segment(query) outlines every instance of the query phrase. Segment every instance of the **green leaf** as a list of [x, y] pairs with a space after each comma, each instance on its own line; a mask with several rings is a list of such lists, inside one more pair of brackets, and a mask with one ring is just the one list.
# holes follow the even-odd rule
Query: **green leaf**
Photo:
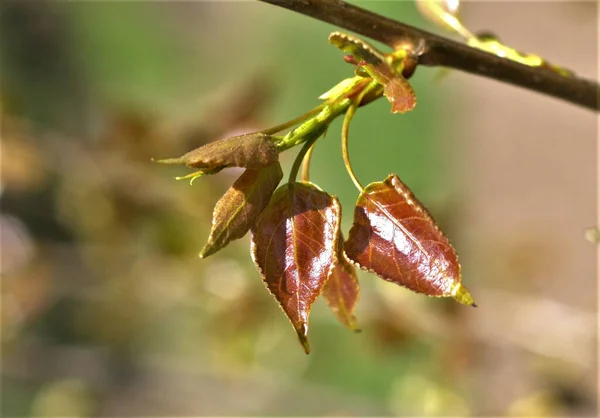
[[401, 59], [395, 66], [387, 59], [385, 55], [369, 44], [362, 40], [353, 36], [338, 32], [333, 32], [329, 38], [329, 42], [342, 50], [351, 54], [354, 59], [358, 69], [362, 70], [381, 85], [384, 86], [383, 94], [392, 105], [392, 113], [404, 113], [413, 109], [416, 104], [416, 96], [412, 87], [409, 83], [403, 76], [401, 72], [403, 65]]
[[207, 243], [199, 254], [200, 258], [205, 258], [223, 248], [232, 241], [243, 237], [250, 229], [256, 219], [267, 205], [272, 195], [283, 176], [279, 161], [260, 169], [247, 169], [236, 181], [217, 203], [214, 208], [212, 228]]
[[348, 95], [356, 90], [357, 86], [364, 84], [364, 80], [360, 77], [354, 77], [350, 78], [346, 78], [326, 92], [319, 96], [319, 99], [324, 100], [328, 100], [333, 101], [342, 97], [348, 96]]
[[416, 4], [417, 8], [422, 15], [433, 23], [442, 28], [451, 32], [453, 32], [461, 36], [465, 39], [473, 38], [473, 34], [464, 26], [460, 18], [460, 1], [436, 0], [416, 0]]
[[306, 353], [310, 352], [307, 336], [309, 315], [313, 304], [321, 292], [333, 267], [336, 263], [341, 213], [341, 207], [338, 199], [322, 191], [316, 185], [306, 182], [284, 184], [274, 193], [273, 197], [252, 228], [251, 252], [253, 260], [267, 287], [277, 300], [294, 327]]
[[354, 36], [339, 32], [332, 32], [329, 37], [329, 43], [350, 54], [359, 61], [363, 61], [367, 64], [378, 66], [387, 64], [384, 54], [371, 45], [359, 38]]

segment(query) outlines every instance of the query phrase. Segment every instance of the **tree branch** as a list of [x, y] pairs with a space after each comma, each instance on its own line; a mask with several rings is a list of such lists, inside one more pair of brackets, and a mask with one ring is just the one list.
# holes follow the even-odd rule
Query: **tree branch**
[[430, 33], [368, 11], [340, 0], [258, 0], [297, 12], [357, 33], [361, 35], [381, 42], [393, 48], [403, 44], [407, 44], [422, 47], [423, 51], [419, 58], [419, 64], [430, 66], [439, 66], [448, 67], [508, 83], [555, 97], [589, 109], [599, 111], [598, 98], [600, 94], [600, 87], [596, 82], [576, 77], [566, 77], [544, 68], [523, 65]]

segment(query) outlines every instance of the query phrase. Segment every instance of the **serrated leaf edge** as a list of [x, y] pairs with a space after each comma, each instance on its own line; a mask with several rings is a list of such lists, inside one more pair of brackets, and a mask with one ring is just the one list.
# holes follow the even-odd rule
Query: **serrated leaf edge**
[[[464, 287], [462, 284], [462, 267], [459, 260], [457, 252], [450, 242], [448, 238], [439, 227], [429, 212], [422, 203], [421, 204], [410, 190], [405, 191], [397, 187], [396, 180], [403, 184], [397, 174], [393, 173], [386, 177], [383, 181], [371, 183], [365, 187], [365, 190], [374, 183], [384, 183], [389, 181], [393, 188], [401, 193], [401, 194], [406, 200], [407, 204], [423, 214], [432, 223], [434, 227], [441, 235], [445, 240], [456, 256], [458, 268], [458, 272], [459, 282], [453, 285]], [[399, 283], [393, 282], [384, 277], [371, 269], [364, 267], [359, 263], [351, 259], [346, 256], [350, 263], [361, 270], [372, 274], [384, 280], [404, 288], [414, 293], [422, 294], [415, 291]], [[424, 294], [427, 296], [433, 298], [453, 297], [453, 294], [433, 295]], [[357, 198], [357, 203], [364, 192]], [[348, 242], [349, 238], [345, 241]]]
[[[352, 314], [348, 315], [351, 319], [349, 322], [349, 327], [352, 331], [359, 332], [361, 331], [358, 321], [355, 314], [351, 313]], [[338, 255], [336, 250], [336, 261], [331, 267], [326, 281], [323, 287], [331, 280], [335, 268], [338, 264], [342, 265], [342, 262], [338, 259], [337, 255]], [[343, 239], [342, 241], [341, 249], [342, 257], [346, 262], [353, 267], [355, 267], [354, 262], [348, 258], [343, 249]], [[355, 304], [357, 304], [360, 299], [360, 285], [359, 290], [357, 294], [357, 298]], [[333, 311], [333, 309], [327, 298], [324, 298], [327, 305]], [[337, 239], [339, 240], [344, 237], [340, 234]], [[347, 310], [345, 308], [343, 313], [348, 314]], [[358, 278], [356, 278], [357, 284], [358, 282]]]
[[[292, 322], [278, 299], [268, 286], [267, 281], [266, 283], [264, 272], [256, 260], [255, 245], [254, 241], [252, 238], [253, 234], [251, 228], [250, 252], [251, 258], [256, 269], [261, 277], [261, 281], [267, 290], [273, 297], [284, 314], [296, 332], [306, 354], [310, 354], [310, 346], [308, 340], [308, 318], [306, 324], [302, 324], [302, 330], [298, 329]], [[342, 208], [337, 196], [328, 194], [332, 199], [333, 204], [337, 209], [340, 216], [338, 217], [334, 232], [337, 238], [335, 243], [337, 246], [337, 240], [339, 240], [339, 234], [341, 227]], [[337, 263], [337, 252], [334, 250], [334, 260], [330, 266], [327, 274], [327, 278], [324, 283], [319, 292], [315, 298], [315, 302], [321, 295], [325, 284], [329, 278], [334, 265]], [[316, 184], [306, 181], [299, 181], [298, 183], [315, 187], [318, 191], [323, 192]], [[289, 186], [289, 184], [285, 184], [281, 186], [274, 192], [273, 197], [279, 190]], [[312, 309], [313, 302], [310, 306], [307, 312], [307, 319]], [[262, 213], [256, 221], [257, 224]]]
[[[223, 195], [215, 205], [213, 209], [212, 218], [211, 230], [208, 238], [206, 243], [201, 250], [199, 254], [199, 258], [203, 259], [219, 251], [227, 246], [231, 242], [237, 239], [240, 239], [241, 237], [231, 240], [222, 247], [217, 249], [213, 251], [209, 251], [212, 247], [211, 243], [214, 245], [213, 232], [216, 225], [215, 216], [217, 211], [217, 207], [220, 201], [225, 195]], [[279, 167], [280, 178], [276, 185], [274, 190], [271, 196], [261, 211], [261, 214], [268, 205], [272, 196], [278, 188], [278, 185], [283, 177], [283, 173], [279, 162], [274, 163]], [[230, 217], [227, 223], [229, 224], [232, 218], [236, 216], [243, 210], [243, 206], [239, 206], [234, 213], [234, 215]], [[260, 212], [259, 214], [242, 237], [248, 233], [260, 215]], [[256, 170], [256, 171], [268, 168], [270, 166], [266, 166], [259, 169], [246, 169], [240, 177], [244, 175], [247, 170]]]

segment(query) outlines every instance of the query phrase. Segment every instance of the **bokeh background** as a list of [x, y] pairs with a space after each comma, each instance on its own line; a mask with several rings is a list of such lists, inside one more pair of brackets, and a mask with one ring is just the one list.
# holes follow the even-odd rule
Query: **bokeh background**
[[[310, 324], [311, 355], [305, 356], [288, 321], [264, 287], [250, 260], [248, 236], [204, 261], [196, 257], [209, 232], [213, 205], [239, 174], [230, 170], [189, 184], [172, 178], [187, 173], [184, 168], [155, 165], [149, 159], [175, 156], [221, 137], [266, 128], [297, 116], [318, 104], [317, 97], [353, 71], [326, 39], [336, 28], [270, 5], [252, 2], [94, 2], [6, 1], [0, 2], [1, 182], [2, 369], [1, 382], [1, 416], [597, 416], [597, 248], [583, 237], [585, 229], [596, 224], [597, 179], [596, 114], [560, 101], [480, 77], [421, 67], [412, 80], [418, 97], [417, 109], [406, 115], [392, 115], [383, 99], [360, 110], [351, 127], [351, 158], [364, 185], [396, 171], [434, 215], [460, 253], [465, 283], [478, 301], [478, 310], [418, 295], [361, 272], [362, 291], [357, 314], [363, 333], [355, 334], [340, 326], [321, 300], [314, 307]], [[597, 78], [597, 2], [470, 2], [463, 5], [464, 22], [473, 30], [489, 29], [510, 46], [537, 53], [588, 78]], [[356, 192], [342, 166], [338, 120], [315, 149], [311, 179], [343, 202], [345, 231], [350, 227]], [[361, 6], [432, 31], [410, 1], [362, 1]], [[295, 150], [282, 155], [289, 170]]]

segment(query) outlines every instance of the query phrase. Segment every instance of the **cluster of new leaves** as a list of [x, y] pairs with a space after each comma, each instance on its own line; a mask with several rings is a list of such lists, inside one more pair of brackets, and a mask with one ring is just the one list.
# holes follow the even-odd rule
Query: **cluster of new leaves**
[[575, 76], [573, 72], [563, 67], [550, 63], [538, 55], [534, 54], [521, 52], [502, 43], [498, 37], [488, 32], [472, 33], [464, 24], [460, 16], [460, 0], [416, 0], [416, 4], [418, 9], [422, 15], [440, 27], [448, 31], [456, 34], [463, 38], [466, 44], [473, 48], [480, 49], [489, 53], [532, 67], [539, 67], [559, 74], [566, 77], [570, 77]]
[[[321, 97], [324, 103], [298, 119], [266, 131], [222, 139], [199, 148], [179, 158], [162, 160], [163, 163], [182, 164], [199, 170], [183, 178], [194, 178], [230, 167], [242, 167], [246, 169], [214, 207], [212, 228], [207, 243], [200, 253], [202, 258], [213, 254], [250, 231], [252, 259], [264, 282], [290, 320], [306, 352], [310, 351], [307, 337], [310, 310], [315, 301], [321, 294], [338, 319], [351, 330], [359, 330], [354, 312], [359, 295], [359, 286], [355, 266], [416, 292], [435, 297], [452, 297], [462, 304], [475, 306], [470, 294], [461, 284], [460, 267], [456, 253], [427, 211], [395, 174], [362, 188], [350, 168], [347, 152], [348, 126], [356, 108], [384, 95], [392, 105], [392, 112], [405, 113], [416, 105], [415, 95], [407, 79], [413, 73], [416, 62], [410, 52], [403, 50], [384, 55], [360, 39], [334, 32], [329, 41], [351, 55], [344, 59], [355, 66], [355, 76], [343, 81]], [[339, 200], [309, 181], [307, 173], [300, 182], [295, 180], [302, 161], [308, 166], [311, 147], [324, 133], [333, 119], [345, 111], [346, 115], [342, 131], [342, 149], [348, 171], [360, 192], [355, 208], [353, 225], [346, 241], [340, 228], [342, 212]], [[277, 188], [283, 176], [279, 160], [279, 153], [299, 144], [304, 144], [292, 169], [289, 181]], [[273, 135], [301, 123], [283, 137]]]

